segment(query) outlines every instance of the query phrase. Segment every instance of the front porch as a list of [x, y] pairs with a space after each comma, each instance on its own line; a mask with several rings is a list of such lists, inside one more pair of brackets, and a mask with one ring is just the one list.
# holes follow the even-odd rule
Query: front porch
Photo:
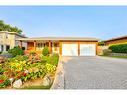
[[[41, 40], [37, 41], [39, 40], [35, 40], [33, 41], [27, 41], [27, 48], [25, 50], [25, 54], [29, 54], [29, 53], [34, 51], [35, 52], [38, 54], [41, 54], [43, 49], [44, 49], [45, 46], [48, 46], [50, 54], [57, 53], [59, 54], [60, 52], [60, 47], [59, 49], [60, 43], [59, 41], [49, 41], [51, 40], [47, 41], [39, 41]], [[23, 41], [20, 40], [20, 43], [19, 45], [22, 49], [22, 45]], [[26, 42], [26, 41], [25, 40], [25, 42]]]

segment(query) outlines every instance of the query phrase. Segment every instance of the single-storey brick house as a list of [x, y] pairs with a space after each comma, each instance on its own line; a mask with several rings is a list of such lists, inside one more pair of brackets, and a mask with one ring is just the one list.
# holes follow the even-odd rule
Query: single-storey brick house
[[110, 39], [105, 41], [105, 45], [108, 46], [114, 44], [116, 44], [127, 43], [127, 35], [125, 36], [123, 36], [115, 38]]
[[57, 53], [63, 56], [93, 56], [97, 55], [98, 51], [97, 48], [99, 39], [93, 38], [77, 37], [42, 37], [40, 38], [21, 38], [17, 39], [19, 42], [20, 40], [20, 42], [19, 46], [22, 47], [22, 42], [26, 42], [27, 43], [27, 47], [25, 51], [25, 53], [28, 53], [32, 51], [35, 51], [39, 53], [42, 53], [42, 51], [45, 45], [47, 45], [49, 49], [50, 53], [50, 54], [55, 53]]

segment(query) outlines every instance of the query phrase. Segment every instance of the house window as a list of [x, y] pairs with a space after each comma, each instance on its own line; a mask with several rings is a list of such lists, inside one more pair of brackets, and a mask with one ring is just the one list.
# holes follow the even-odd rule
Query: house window
[[1, 52], [4, 51], [4, 48], [2, 44], [1, 47]]
[[40, 43], [39, 44], [38, 42], [37, 47], [40, 47]]
[[44, 46], [47, 46], [48, 48], [49, 44], [47, 41], [45, 44], [44, 42]]
[[8, 39], [8, 35], [6, 33], [6, 39]]
[[42, 48], [42, 43], [38, 43], [37, 46], [38, 48]]
[[10, 48], [10, 46], [8, 45], [6, 45], [6, 50], [7, 52]]
[[25, 50], [25, 47], [22, 47], [22, 50]]

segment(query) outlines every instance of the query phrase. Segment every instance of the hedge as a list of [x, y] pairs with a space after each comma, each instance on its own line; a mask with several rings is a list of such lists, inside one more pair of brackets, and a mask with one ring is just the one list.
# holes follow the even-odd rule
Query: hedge
[[127, 53], [127, 44], [116, 44], [118, 45], [113, 45], [108, 48], [114, 53]]

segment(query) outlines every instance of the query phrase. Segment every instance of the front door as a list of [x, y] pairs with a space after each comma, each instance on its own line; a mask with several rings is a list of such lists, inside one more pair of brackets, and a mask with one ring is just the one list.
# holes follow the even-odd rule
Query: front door
[[32, 42], [28, 42], [27, 46], [28, 45], [27, 49], [28, 47], [28, 50], [34, 50], [34, 43]]

